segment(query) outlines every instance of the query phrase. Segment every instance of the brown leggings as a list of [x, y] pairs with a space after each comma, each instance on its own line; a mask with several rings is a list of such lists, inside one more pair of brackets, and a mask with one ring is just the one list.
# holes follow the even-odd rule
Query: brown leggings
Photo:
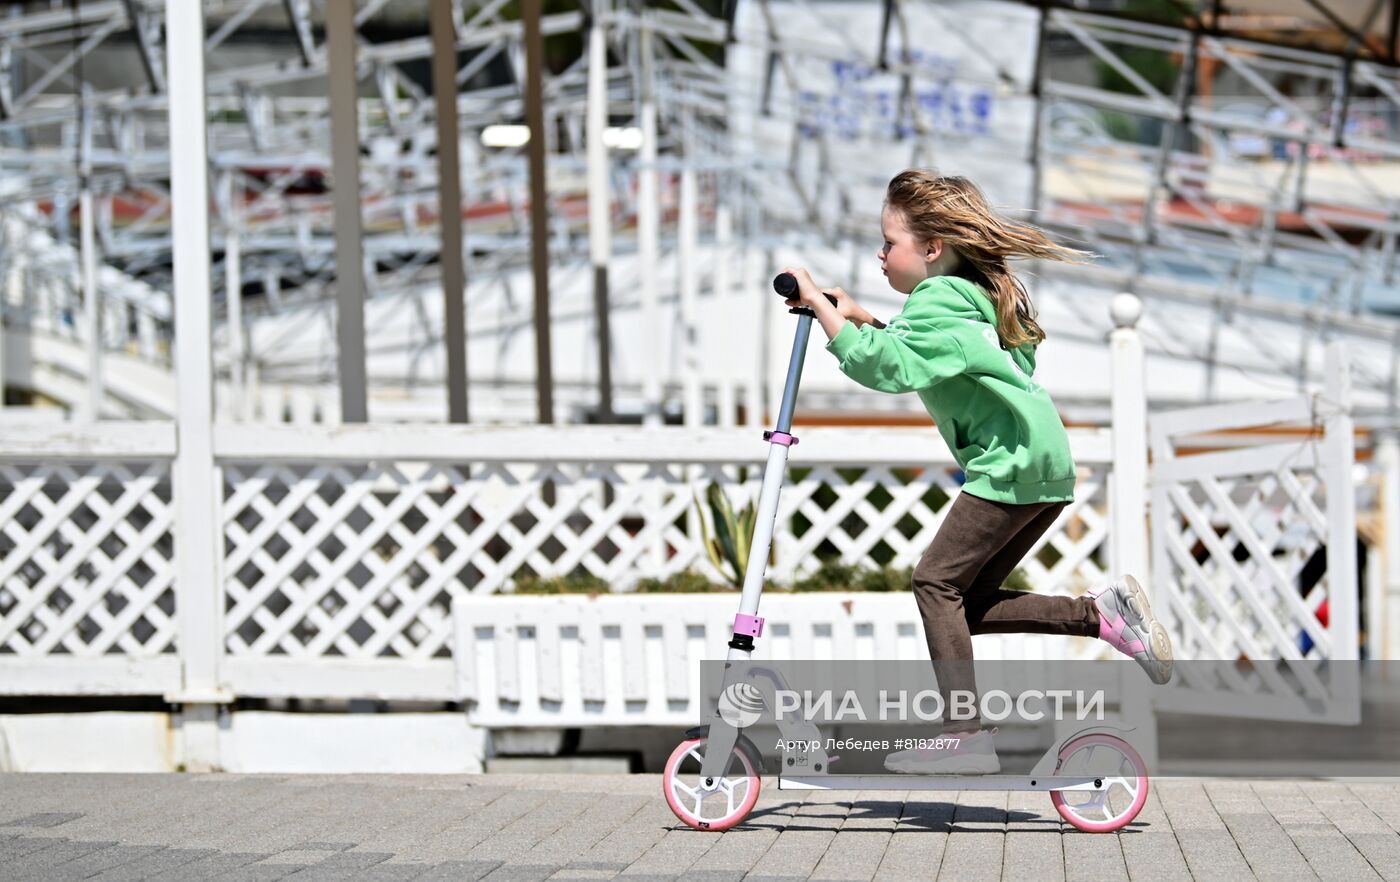
[[991, 633], [1035, 633], [1098, 637], [1099, 617], [1091, 597], [1051, 596], [1002, 588], [1002, 584], [1068, 503], [1009, 504], [986, 500], [964, 492], [958, 495], [934, 538], [913, 572], [913, 585], [944, 705], [947, 731], [974, 731], [982, 726], [978, 712], [956, 719], [949, 713], [951, 692], [958, 690], [976, 693], [971, 635]]

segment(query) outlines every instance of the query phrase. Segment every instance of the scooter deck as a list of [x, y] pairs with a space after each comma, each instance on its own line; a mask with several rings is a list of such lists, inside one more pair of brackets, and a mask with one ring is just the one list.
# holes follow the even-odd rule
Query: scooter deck
[[1077, 776], [1044, 777], [995, 775], [896, 774], [858, 775], [841, 775], [779, 776], [778, 790], [989, 790], [1045, 791], [1068, 790], [1096, 791], [1105, 789], [1104, 778]]

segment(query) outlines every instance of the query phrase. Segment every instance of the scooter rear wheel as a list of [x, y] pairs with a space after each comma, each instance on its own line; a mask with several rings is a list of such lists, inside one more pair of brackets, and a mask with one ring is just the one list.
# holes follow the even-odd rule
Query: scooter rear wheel
[[1069, 740], [1059, 752], [1055, 775], [1060, 776], [1085, 777], [1091, 776], [1102, 780], [1102, 787], [1094, 790], [1051, 791], [1052, 802], [1061, 816], [1074, 827], [1085, 832], [1113, 832], [1127, 825], [1138, 815], [1147, 799], [1149, 782], [1145, 763], [1133, 747], [1121, 738], [1104, 733], [1093, 733]]
[[668, 806], [681, 821], [698, 830], [717, 832], [729, 829], [743, 821], [757, 801], [761, 787], [761, 761], [741, 749], [734, 750], [722, 777], [715, 779], [708, 788], [700, 775], [708, 738], [701, 737], [683, 741], [675, 749], [668, 760], [663, 775], [663, 790]]

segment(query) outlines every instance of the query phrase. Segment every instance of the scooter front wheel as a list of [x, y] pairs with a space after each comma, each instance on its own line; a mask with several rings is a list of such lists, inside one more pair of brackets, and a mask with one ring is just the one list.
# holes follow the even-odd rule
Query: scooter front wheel
[[760, 761], [741, 749], [735, 749], [721, 777], [707, 780], [701, 777], [701, 770], [708, 738], [701, 737], [684, 740], [675, 749], [668, 760], [663, 775], [663, 790], [668, 806], [681, 821], [698, 830], [717, 832], [729, 829], [744, 820], [757, 801], [761, 787]]
[[1094, 733], [1071, 739], [1060, 749], [1055, 775], [1069, 777], [1093, 777], [1101, 781], [1101, 786], [1092, 790], [1051, 791], [1052, 802], [1061, 816], [1074, 827], [1085, 832], [1113, 832], [1127, 825], [1138, 815], [1147, 799], [1149, 782], [1145, 763], [1133, 747], [1121, 738], [1103, 733]]

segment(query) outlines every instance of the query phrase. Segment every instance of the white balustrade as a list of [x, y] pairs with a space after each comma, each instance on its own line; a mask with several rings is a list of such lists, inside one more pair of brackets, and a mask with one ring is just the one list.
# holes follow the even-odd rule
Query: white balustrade
[[[221, 537], [221, 681], [235, 693], [451, 698], [452, 600], [513, 591], [516, 579], [589, 574], [615, 591], [691, 569], [720, 581], [688, 517], [709, 483], [719, 484], [737, 509], [756, 495], [766, 446], [755, 429], [591, 427], [335, 426], [235, 425], [214, 427], [217, 535]], [[53, 426], [7, 427], [0, 435], [0, 533], [5, 543], [0, 601], [0, 690], [20, 693], [54, 677], [45, 669], [86, 659], [102, 668], [148, 661], [179, 651], [170, 581], [183, 524], [173, 523], [169, 472], [176, 444], [170, 424], [110, 424], [57, 437]], [[812, 574], [827, 555], [864, 568], [911, 567], [928, 545], [958, 489], [955, 465], [934, 429], [803, 429], [782, 499], [772, 577], [781, 584]], [[1072, 432], [1081, 475], [1078, 498], [1025, 561], [1024, 572], [1036, 590], [1078, 592], [1104, 579], [1107, 562], [1107, 432]], [[146, 678], [113, 684], [114, 691], [150, 691]]]

